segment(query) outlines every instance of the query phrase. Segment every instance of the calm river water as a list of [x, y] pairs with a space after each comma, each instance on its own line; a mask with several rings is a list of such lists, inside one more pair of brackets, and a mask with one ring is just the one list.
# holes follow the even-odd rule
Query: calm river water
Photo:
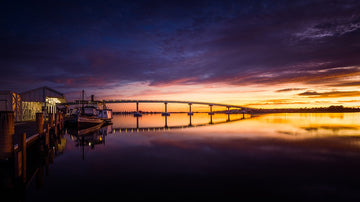
[[187, 114], [171, 114], [167, 119], [159, 114], [145, 115], [137, 119], [131, 115], [114, 115], [113, 124], [82, 138], [66, 133], [52, 163], [48, 167], [42, 180], [34, 179], [26, 190], [26, 201], [120, 201], [143, 200], [182, 201], [252, 201], [256, 200], [301, 201], [360, 201], [360, 113], [309, 113], [268, 114], [251, 117], [238, 115], [217, 114], [211, 117], [207, 114], [198, 113], [190, 118]]

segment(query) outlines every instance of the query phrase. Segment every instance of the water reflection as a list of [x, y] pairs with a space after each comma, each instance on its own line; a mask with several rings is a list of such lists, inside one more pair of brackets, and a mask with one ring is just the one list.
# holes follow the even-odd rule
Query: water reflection
[[[221, 201], [235, 197], [254, 200], [316, 201], [336, 198], [340, 201], [359, 201], [359, 194], [360, 144], [360, 113], [332, 114], [268, 114], [243, 118], [241, 114], [216, 114], [212, 115], [195, 113], [192, 117], [185, 114], [172, 114], [166, 117], [159, 114], [138, 117], [119, 115], [114, 115], [113, 124], [85, 135], [73, 134], [70, 129], [65, 135], [68, 140], [58, 161], [49, 159], [50, 173], [41, 189], [28, 189], [27, 196], [29, 201], [66, 201], [71, 200], [94, 201], [105, 201], [120, 197], [125, 200], [172, 199], [176, 196], [180, 201], [210, 199]], [[45, 166], [42, 171], [45, 176], [47, 171]], [[58, 190], [64, 190], [59, 195]], [[80, 156], [84, 159], [79, 161]]]
[[174, 113], [169, 116], [162, 116], [159, 114], [154, 114], [144, 115], [140, 117], [133, 117], [130, 115], [114, 115], [113, 122], [113, 128], [117, 131], [142, 131], [167, 129], [171, 129], [192, 127], [205, 126], [215, 124], [219, 124], [229, 122], [233, 122], [238, 121], [243, 119], [247, 119], [251, 118], [251, 114], [246, 116], [237, 114], [212, 114], [208, 115], [207, 113], [194, 113], [191, 115], [179, 113]]
[[77, 147], [81, 147], [82, 149], [82, 158], [84, 161], [85, 157], [85, 147], [89, 147], [94, 150], [96, 144], [97, 145], [105, 144], [105, 140], [107, 135], [112, 132], [112, 125], [110, 124], [108, 125], [103, 126], [99, 129], [96, 127], [91, 131], [84, 134], [83, 133], [79, 133], [79, 131], [73, 130], [72, 131], [70, 127], [67, 131], [67, 134], [70, 136], [71, 140], [75, 142], [75, 146]]
[[[179, 115], [175, 115], [175, 117], [171, 117], [179, 122], [184, 123], [184, 119], [188, 118], [190, 123], [182, 125], [176, 124], [168, 125], [168, 116], [152, 115], [146, 115], [139, 117], [134, 117], [136, 120], [136, 128], [131, 127], [132, 124], [130, 123], [128, 124], [130, 127], [127, 127], [118, 123], [124, 119], [124, 118], [128, 118], [132, 119], [131, 116], [122, 115], [118, 116], [114, 116], [113, 132], [126, 132], [130, 131], [132, 132], [137, 131], [135, 132], [144, 131], [151, 131], [168, 130], [173, 129], [186, 128], [204, 126], [221, 124], [230, 122], [234, 122], [239, 121], [245, 119], [243, 115], [239, 116], [234, 114], [234, 118], [230, 119], [230, 114], [226, 115], [227, 119], [223, 120], [219, 119], [215, 122], [213, 122], [213, 114], [209, 115], [205, 114], [201, 114], [194, 117], [194, 115], [189, 116]], [[164, 118], [164, 124], [162, 127], [160, 118]], [[205, 117], [209, 117], [209, 121], [205, 123]], [[192, 120], [196, 118], [195, 125]], [[252, 116], [247, 116], [248, 120]], [[139, 125], [140, 119], [143, 119], [140, 124]], [[120, 125], [123, 128], [116, 127]]]

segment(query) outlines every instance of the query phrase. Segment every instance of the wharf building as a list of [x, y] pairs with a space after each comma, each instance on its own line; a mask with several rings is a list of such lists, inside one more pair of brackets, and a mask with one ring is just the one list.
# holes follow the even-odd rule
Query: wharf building
[[62, 103], [66, 103], [65, 95], [57, 91], [48, 87], [42, 87], [20, 93], [18, 93], [11, 91], [0, 91], [0, 111], [14, 111], [15, 121], [19, 122], [20, 121], [31, 121], [36, 119], [36, 113], [42, 112], [46, 115], [49, 113], [56, 113], [57, 109], [57, 104]]

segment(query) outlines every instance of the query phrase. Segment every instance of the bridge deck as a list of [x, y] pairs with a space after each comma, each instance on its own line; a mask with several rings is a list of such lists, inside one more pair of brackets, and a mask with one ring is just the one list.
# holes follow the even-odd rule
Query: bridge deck
[[[109, 103], [109, 104], [116, 103], [170, 103], [187, 104], [191, 104], [206, 105], [219, 106], [232, 108], [236, 108], [248, 110], [252, 108], [250, 108], [241, 106], [225, 104], [217, 103], [204, 102], [194, 101], [183, 101], [165, 100], [101, 100], [103, 101], [98, 101], [96, 102]], [[63, 103], [63, 105], [68, 104], [78, 104], [80, 103], [71, 102], [69, 103]]]

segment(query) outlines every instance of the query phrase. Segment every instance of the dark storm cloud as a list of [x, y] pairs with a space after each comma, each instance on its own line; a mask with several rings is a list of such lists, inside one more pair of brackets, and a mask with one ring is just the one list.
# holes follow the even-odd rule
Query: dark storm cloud
[[356, 81], [352, 82], [346, 82], [334, 84], [330, 84], [329, 86], [342, 87], [349, 87], [356, 86], [360, 86], [360, 81]]
[[360, 96], [360, 91], [336, 91], [324, 92], [320, 93], [315, 91], [308, 91], [298, 94], [300, 96], [314, 97], [319, 98], [327, 98], [344, 97], [351, 97]]
[[131, 82], [145, 81], [153, 85], [186, 84], [221, 82], [237, 85], [285, 83], [289, 82], [310, 83], [326, 83], [332, 85], [341, 78], [359, 73], [360, 59], [358, 55], [360, 48], [360, 3], [355, 1], [167, 1], [59, 1], [50, 3], [38, 1], [14, 2], [5, 3], [1, 8], [0, 57], [0, 83], [3, 88], [21, 89], [44, 84], [61, 89], [65, 92], [85, 87], [100, 88], [113, 88]]
[[287, 92], [294, 91], [303, 90], [307, 88], [287, 88], [285, 89], [281, 89], [274, 91], [277, 92]]

